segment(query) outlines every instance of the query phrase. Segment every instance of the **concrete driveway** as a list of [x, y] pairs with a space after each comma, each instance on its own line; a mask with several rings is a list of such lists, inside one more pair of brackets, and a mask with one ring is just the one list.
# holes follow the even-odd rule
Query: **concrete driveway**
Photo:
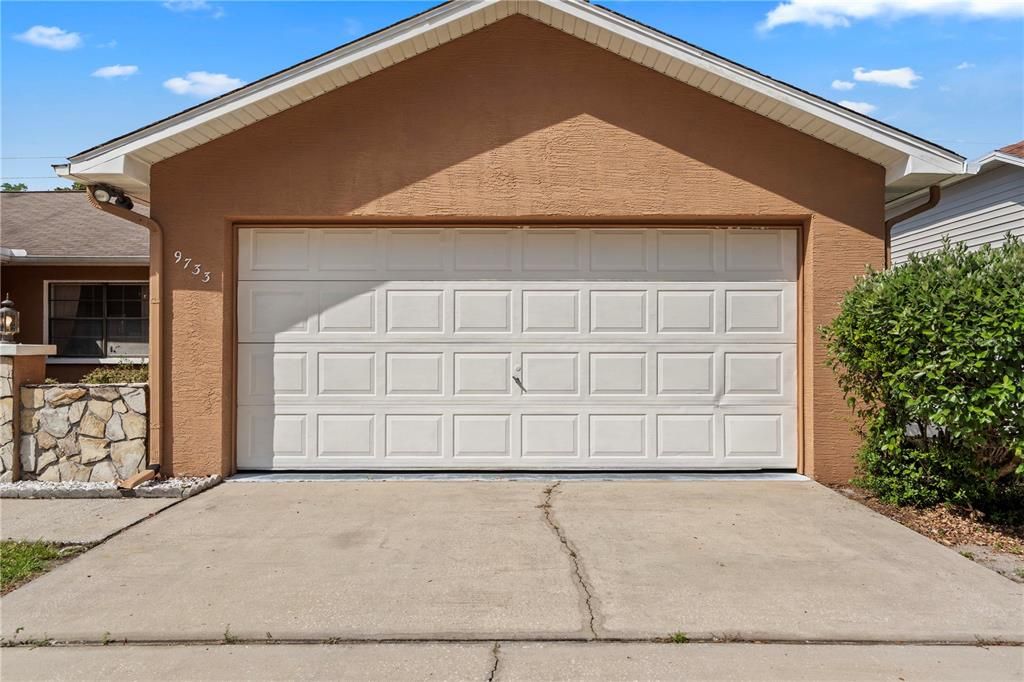
[[[773, 647], [748, 656], [728, 655], [732, 665], [762, 657], [791, 643], [918, 643], [914, 653], [931, 661], [953, 658], [975, 673], [981, 661], [991, 661], [990, 680], [1024, 673], [1024, 649], [1017, 647], [967, 648], [972, 662], [954, 655], [957, 648], [923, 647], [1024, 642], [1024, 588], [827, 489], [810, 482], [570, 481], [421, 481], [229, 483], [168, 509], [0, 600], [3, 638], [24, 641], [232, 644], [257, 649], [265, 643], [373, 645], [392, 640], [456, 664], [461, 655], [437, 653], [442, 644], [490, 662], [494, 641], [507, 653], [505, 670], [529, 670], [546, 645], [569, 675], [572, 647], [603, 647], [601, 656], [631, 660], [592, 640], [617, 640], [616, 646], [676, 647], [660, 657], [698, 656], [699, 648], [651, 642], [681, 632], [692, 641], [727, 640], [707, 647]], [[30, 670], [33, 658], [73, 655], [75, 647], [6, 650], [3, 668]], [[145, 654], [147, 647], [106, 650], [123, 662]], [[832, 646], [838, 656], [852, 656], [854, 647]], [[93, 648], [79, 653], [110, 662]], [[817, 661], [831, 660], [822, 647]]]

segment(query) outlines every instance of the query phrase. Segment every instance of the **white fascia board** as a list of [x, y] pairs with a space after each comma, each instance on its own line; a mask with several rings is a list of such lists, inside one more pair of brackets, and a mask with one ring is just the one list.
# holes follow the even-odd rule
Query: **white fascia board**
[[410, 22], [405, 22], [280, 73], [252, 86], [246, 86], [158, 124], [150, 126], [96, 149], [71, 157], [73, 174], [78, 163], [93, 162], [100, 164], [160, 140], [202, 125], [225, 114], [239, 110], [364, 58], [369, 55], [409, 41], [444, 24], [458, 21], [503, 0], [466, 0], [441, 6], [418, 17]]
[[87, 185], [104, 184], [115, 186], [133, 195], [147, 197], [150, 178], [150, 165], [131, 155], [117, 155], [102, 161], [93, 161], [75, 162], [53, 166], [57, 175], [63, 179], [80, 182]]
[[906, 178], [916, 175], [958, 175], [967, 172], [967, 163], [963, 160], [953, 163], [935, 163], [928, 159], [923, 159], [917, 156], [908, 155], [886, 167], [886, 176], [885, 181], [887, 186], [895, 184]]

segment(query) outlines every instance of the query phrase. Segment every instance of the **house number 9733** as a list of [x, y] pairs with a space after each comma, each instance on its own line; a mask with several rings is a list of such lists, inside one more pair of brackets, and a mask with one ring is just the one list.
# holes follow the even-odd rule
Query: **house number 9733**
[[203, 283], [207, 283], [211, 281], [211, 272], [203, 270], [202, 265], [198, 263], [194, 263], [192, 257], [185, 257], [180, 250], [174, 252], [175, 263], [184, 263], [183, 267], [185, 271], [194, 277], [199, 277]]

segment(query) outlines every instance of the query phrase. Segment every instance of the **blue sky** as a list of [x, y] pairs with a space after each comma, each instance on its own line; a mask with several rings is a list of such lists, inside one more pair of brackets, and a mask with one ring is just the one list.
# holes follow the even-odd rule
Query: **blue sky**
[[[51, 177], [50, 163], [192, 105], [238, 83], [247, 83], [432, 6], [435, 2], [215, 2], [211, 0], [169, 0], [165, 2], [24, 2], [0, 1], [2, 104], [0, 171], [5, 182], [25, 182], [34, 190], [65, 184]], [[602, 2], [615, 10], [767, 74], [833, 100], [849, 102], [884, 121], [955, 150], [971, 158], [1024, 137], [1024, 4], [1006, 0], [915, 0], [919, 11], [908, 14], [901, 0], [777, 0], [773, 2]]]

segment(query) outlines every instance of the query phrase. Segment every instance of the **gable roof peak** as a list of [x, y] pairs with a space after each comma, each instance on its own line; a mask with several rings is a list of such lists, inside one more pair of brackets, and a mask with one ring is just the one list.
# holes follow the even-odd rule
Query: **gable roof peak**
[[954, 152], [741, 65], [586, 0], [453, 0], [213, 99], [72, 156], [69, 163], [54, 167], [60, 176], [89, 184], [104, 183], [116, 186], [146, 203], [149, 198], [149, 166], [365, 77], [513, 15], [523, 15], [806, 134], [813, 136], [885, 167], [887, 190], [897, 197], [964, 169], [964, 159]]

